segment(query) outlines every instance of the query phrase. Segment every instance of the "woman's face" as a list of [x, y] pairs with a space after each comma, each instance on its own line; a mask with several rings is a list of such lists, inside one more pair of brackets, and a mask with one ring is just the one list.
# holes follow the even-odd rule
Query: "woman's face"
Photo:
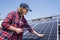
[[28, 11], [26, 8], [23, 8], [23, 15], [26, 15]]

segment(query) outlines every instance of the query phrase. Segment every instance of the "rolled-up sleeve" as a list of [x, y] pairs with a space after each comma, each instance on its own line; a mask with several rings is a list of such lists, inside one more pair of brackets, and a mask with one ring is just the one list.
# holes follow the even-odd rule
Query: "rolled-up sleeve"
[[4, 20], [1, 25], [8, 29], [10, 27], [12, 23], [12, 15], [13, 17], [12, 13], [14, 12], [10, 12]]
[[28, 31], [32, 33], [33, 31], [33, 30], [26, 20], [25, 21], [25, 29], [26, 27]]
[[27, 24], [27, 27], [29, 28], [27, 28], [29, 32], [31, 32], [32, 34], [33, 31], [29, 24]]

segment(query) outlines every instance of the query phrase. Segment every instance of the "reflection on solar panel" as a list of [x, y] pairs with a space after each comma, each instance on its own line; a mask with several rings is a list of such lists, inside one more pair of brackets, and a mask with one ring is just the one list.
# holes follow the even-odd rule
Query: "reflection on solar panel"
[[30, 24], [32, 28], [33, 29], [39, 33], [42, 33], [46, 35], [42, 38], [39, 37], [35, 35], [28, 32], [29, 31], [23, 31], [25, 32], [23, 36], [23, 40], [57, 40], [57, 19], [55, 17], [54, 19], [41, 21], [34, 22], [30, 23]]

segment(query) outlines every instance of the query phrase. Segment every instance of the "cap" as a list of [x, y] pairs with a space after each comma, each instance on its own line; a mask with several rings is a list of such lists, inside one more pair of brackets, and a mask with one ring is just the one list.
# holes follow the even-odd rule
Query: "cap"
[[29, 5], [25, 3], [21, 3], [20, 6], [21, 7], [28, 9], [27, 10], [31, 12], [32, 11], [29, 7]]

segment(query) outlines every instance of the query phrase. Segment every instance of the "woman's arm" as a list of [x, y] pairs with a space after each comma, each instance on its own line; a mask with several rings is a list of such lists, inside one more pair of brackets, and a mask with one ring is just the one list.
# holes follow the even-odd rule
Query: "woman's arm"
[[16, 28], [11, 26], [12, 25], [12, 21], [13, 15], [14, 12], [10, 12], [6, 17], [2, 23], [2, 26], [6, 28], [7, 29], [14, 31], [16, 30]]
[[13, 11], [9, 13], [2, 23], [2, 27], [3, 26], [7, 29], [14, 31], [18, 34], [21, 32], [23, 32], [23, 29], [19, 28], [16, 28], [12, 26], [12, 22], [13, 18], [12, 20], [14, 12]]
[[32, 29], [26, 20], [25, 21], [25, 26], [29, 32], [36, 35], [40, 37], [42, 37], [46, 34], [40, 34], [33, 30]]
[[32, 29], [27, 23], [26, 25], [28, 26], [26, 26], [28, 31], [33, 34], [35, 34], [35, 35], [40, 37], [44, 37], [45, 34], [40, 34], [33, 30]]
[[14, 31], [17, 33], [23, 32], [22, 31], [23, 29], [13, 27], [12, 24], [12, 22], [13, 18], [12, 20], [13, 14], [15, 12], [10, 12], [4, 20], [1, 25], [7, 29]]
[[13, 13], [15, 12], [10, 12], [6, 17], [2, 23], [1, 25], [7, 29], [11, 26], [12, 22]]
[[12, 26], [11, 26], [7, 29], [14, 31], [18, 34], [21, 32], [23, 32], [23, 29], [20, 28], [16, 28]]
[[32, 33], [40, 37], [44, 37], [45, 34], [40, 34], [33, 30], [33, 32]]

